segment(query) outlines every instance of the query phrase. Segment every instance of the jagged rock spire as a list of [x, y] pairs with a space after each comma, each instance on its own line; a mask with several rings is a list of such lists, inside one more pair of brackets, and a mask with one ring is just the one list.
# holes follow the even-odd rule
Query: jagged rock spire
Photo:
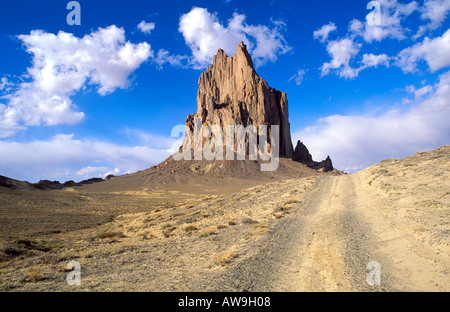
[[269, 129], [273, 125], [280, 125], [280, 156], [292, 157], [293, 149], [290, 133], [290, 126], [288, 118], [288, 103], [286, 93], [278, 91], [268, 86], [267, 82], [257, 75], [250, 55], [245, 44], [241, 41], [234, 56], [227, 56], [223, 50], [219, 49], [213, 59], [213, 63], [201, 74], [198, 82], [199, 86], [197, 97], [197, 112], [192, 116], [187, 117], [186, 123], [192, 131], [194, 116], [202, 119], [203, 126], [212, 125], [220, 125], [224, 127], [228, 125], [267, 125]]

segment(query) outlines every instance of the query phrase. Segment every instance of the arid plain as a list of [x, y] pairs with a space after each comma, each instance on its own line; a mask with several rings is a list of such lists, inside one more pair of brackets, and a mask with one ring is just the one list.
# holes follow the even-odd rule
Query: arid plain
[[[138, 173], [113, 178], [103, 182], [54, 190], [39, 190], [23, 182], [8, 180], [12, 187], [1, 187], [0, 224], [0, 285], [2, 291], [353, 291], [450, 291], [450, 145], [404, 158], [386, 160], [353, 174], [341, 174], [336, 171], [324, 173], [283, 158], [277, 173], [254, 173], [255, 162], [185, 162], [162, 164]], [[81, 267], [81, 285], [68, 286], [66, 279], [69, 272], [66, 265], [71, 261], [78, 261]], [[367, 263], [377, 261], [381, 267], [381, 285], [367, 284]]]

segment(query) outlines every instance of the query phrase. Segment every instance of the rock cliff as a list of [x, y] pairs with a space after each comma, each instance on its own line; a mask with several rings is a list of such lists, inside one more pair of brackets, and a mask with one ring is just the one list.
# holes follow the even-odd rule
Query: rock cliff
[[213, 60], [213, 64], [207, 67], [206, 71], [202, 73], [199, 79], [199, 85], [197, 97], [197, 113], [187, 116], [186, 123], [193, 133], [194, 127], [194, 117], [201, 118], [203, 127], [210, 125], [219, 125], [223, 128], [227, 125], [241, 125], [245, 127], [249, 125], [266, 125], [269, 130], [272, 125], [280, 125], [280, 156], [291, 158], [293, 153], [288, 116], [288, 103], [286, 93], [278, 91], [268, 86], [267, 82], [258, 76], [254, 68], [252, 60], [244, 43], [241, 41], [234, 56], [227, 56], [223, 50], [219, 49]]
[[[218, 125], [224, 133], [227, 125], [247, 127], [249, 125], [257, 126], [266, 125], [269, 132], [268, 140], [269, 150], [271, 146], [270, 137], [270, 130], [272, 125], [279, 125], [279, 157], [291, 158], [312, 168], [323, 171], [329, 171], [333, 170], [331, 159], [327, 159], [321, 162], [314, 162], [305, 145], [299, 141], [294, 152], [291, 139], [287, 96], [285, 92], [281, 92], [269, 86], [267, 82], [257, 75], [250, 55], [244, 43], [241, 41], [234, 56], [227, 56], [223, 50], [219, 49], [213, 60], [213, 64], [207, 67], [205, 71], [201, 74], [198, 82], [197, 105], [197, 113], [187, 116], [186, 124], [191, 134], [190, 144], [194, 145], [195, 118], [200, 118], [203, 129], [208, 126]], [[186, 136], [183, 145], [187, 145]], [[206, 143], [203, 138], [202, 146]]]

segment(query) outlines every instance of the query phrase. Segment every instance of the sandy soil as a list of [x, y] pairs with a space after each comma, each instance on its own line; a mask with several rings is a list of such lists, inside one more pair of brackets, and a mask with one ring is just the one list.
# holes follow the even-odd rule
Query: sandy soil
[[[300, 178], [267, 176], [252, 180], [246, 185], [243, 178], [209, 176], [206, 169], [204, 176], [210, 187], [181, 188], [179, 181], [194, 181], [184, 175], [166, 175], [150, 172], [138, 173], [141, 181], [127, 177], [127, 189], [121, 189], [119, 181], [104, 183], [57, 191], [2, 190], [1, 222], [0, 286], [3, 291], [286, 291], [450, 291], [450, 285], [450, 169], [450, 145], [430, 152], [425, 152], [400, 160], [388, 160], [351, 175], [318, 174], [303, 170]], [[69, 286], [66, 281], [68, 272], [66, 266], [69, 261], [78, 261], [81, 266], [82, 282], [80, 286]], [[370, 261], [379, 262], [381, 269], [381, 284], [370, 286], [366, 281]], [[159, 189], [144, 181], [154, 174], [160, 176], [167, 182], [158, 184]], [[49, 223], [36, 224], [40, 214], [50, 219]], [[59, 217], [54, 217], [54, 207], [64, 207]], [[70, 216], [79, 223], [70, 222]], [[292, 171], [287, 163], [286, 172]], [[77, 216], [85, 214], [87, 220]]]

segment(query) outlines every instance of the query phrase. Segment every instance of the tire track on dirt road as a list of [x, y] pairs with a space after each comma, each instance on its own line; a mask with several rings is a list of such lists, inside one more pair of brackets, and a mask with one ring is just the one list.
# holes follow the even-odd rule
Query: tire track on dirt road
[[[396, 269], [393, 264], [392, 255], [383, 253], [382, 241], [372, 228], [374, 224], [365, 219], [377, 217], [366, 212], [372, 210], [367, 195], [360, 195], [363, 190], [354, 174], [343, 176], [326, 176], [317, 178], [317, 184], [302, 203], [298, 204], [296, 212], [277, 224], [270, 232], [255, 255], [237, 264], [222, 276], [220, 288], [255, 291], [394, 291], [410, 289], [399, 274], [395, 274]], [[368, 273], [367, 264], [372, 261], [377, 261], [381, 266], [381, 285], [369, 285], [366, 280]]]
[[[276, 284], [274, 290], [285, 291], [393, 291], [398, 290], [392, 285], [399, 284], [394, 282], [391, 272], [390, 260], [377, 253], [378, 245], [370, 227], [359, 214], [361, 204], [357, 195], [358, 191], [351, 175], [335, 177], [324, 177], [331, 181], [327, 183], [328, 189], [319, 196], [312, 196], [307, 204], [313, 213], [306, 216], [308, 226], [301, 237], [302, 242], [293, 250], [290, 261], [284, 264], [284, 273]], [[368, 272], [367, 264], [372, 261], [383, 262], [383, 284], [370, 286], [366, 281]]]

